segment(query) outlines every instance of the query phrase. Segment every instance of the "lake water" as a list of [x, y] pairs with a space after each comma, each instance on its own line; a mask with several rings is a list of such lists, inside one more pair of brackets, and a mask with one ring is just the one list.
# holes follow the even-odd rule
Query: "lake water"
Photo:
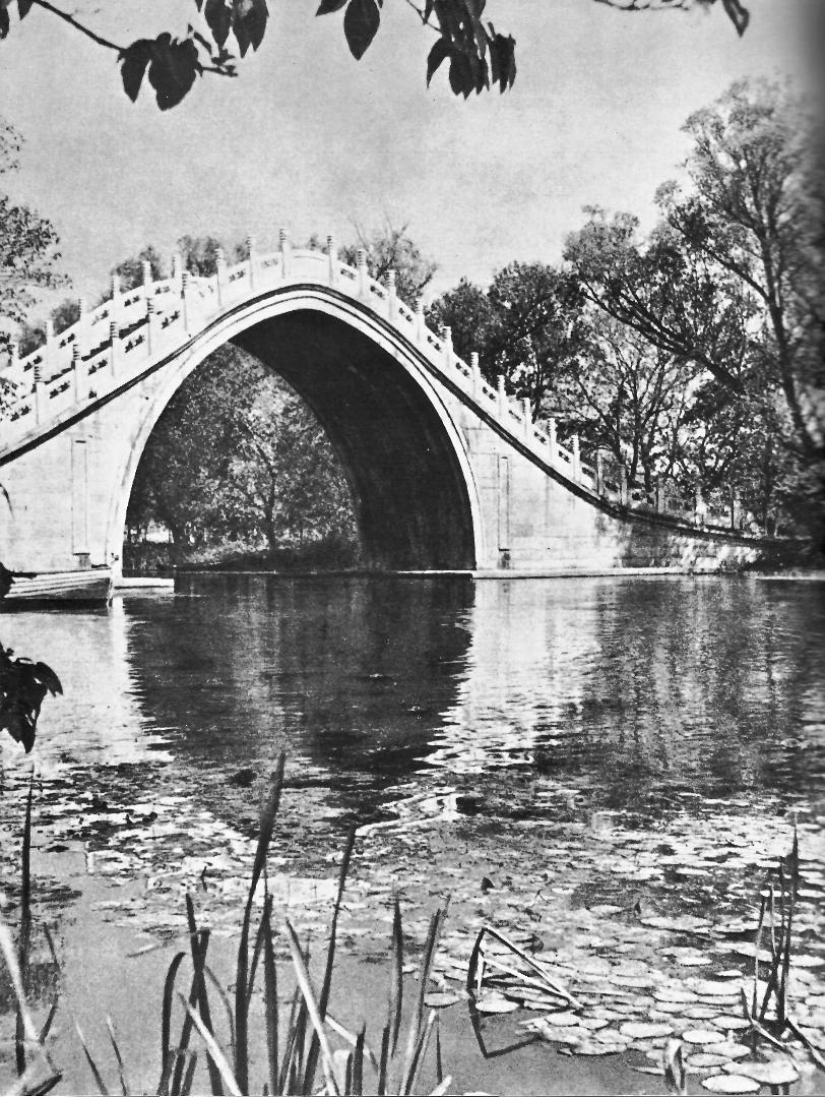
[[[645, 917], [695, 916], [712, 923], [752, 916], [766, 871], [789, 848], [795, 820], [809, 877], [800, 925], [812, 941], [822, 927], [825, 881], [821, 874], [825, 793], [825, 585], [739, 577], [478, 581], [461, 578], [285, 578], [253, 575], [183, 578], [175, 595], [123, 597], [109, 611], [8, 615], [0, 633], [6, 646], [50, 663], [63, 680], [65, 697], [46, 700], [31, 761], [6, 741], [0, 747], [0, 821], [8, 837], [17, 833], [31, 767], [37, 777], [34, 819], [44, 895], [54, 920], [68, 925], [85, 878], [103, 881], [112, 890], [93, 904], [99, 918], [147, 939], [182, 931], [182, 891], [195, 891], [217, 932], [236, 925], [261, 802], [281, 750], [287, 754], [287, 778], [272, 854], [283, 875], [283, 902], [319, 932], [328, 913], [330, 881], [347, 828], [359, 825], [349, 941], [354, 951], [381, 953], [389, 895], [398, 890], [407, 903], [409, 937], [420, 939], [431, 906], [452, 896], [450, 948], [464, 956], [480, 924], [492, 921], [520, 939], [538, 934], [560, 963], [584, 946], [576, 936], [604, 941], [602, 956], [641, 955]], [[6, 876], [13, 871], [15, 841], [7, 838]], [[821, 989], [808, 978], [814, 1018]], [[558, 941], [555, 927], [566, 919], [567, 937]]]

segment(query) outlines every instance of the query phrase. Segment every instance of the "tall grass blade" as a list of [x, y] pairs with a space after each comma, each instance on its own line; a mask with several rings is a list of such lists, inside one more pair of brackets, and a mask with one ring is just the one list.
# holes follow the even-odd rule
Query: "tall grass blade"
[[89, 1066], [101, 1097], [109, 1097], [109, 1093], [101, 1074], [87, 1044], [82, 1030], [76, 1019], [73, 1018], [76, 1031], [87, 1062]]
[[410, 1095], [421, 1090], [417, 1087], [418, 1073], [426, 1052], [436, 1020], [436, 1010], [431, 1010], [425, 1023], [419, 1034], [413, 1054], [401, 1088], [402, 1095]]
[[304, 959], [296, 933], [290, 922], [287, 920], [288, 941], [297, 980], [305, 1001], [310, 1020], [319, 1043], [322, 1066], [327, 1087], [337, 1097], [340, 1093], [335, 1074], [333, 1057], [317, 1002], [313, 991]]
[[427, 993], [430, 974], [446, 912], [439, 908], [432, 917], [421, 965], [419, 993], [415, 1011], [411, 1019], [400, 1089], [402, 1093], [410, 1092], [409, 1087], [412, 1083], [414, 1066], [418, 1057], [417, 1052], [420, 1043], [425, 1007], [425, 997]]
[[237, 957], [235, 996], [235, 1073], [239, 1087], [245, 1093], [248, 1088], [248, 1011], [247, 1007], [248, 981], [248, 946], [251, 915], [256, 888], [265, 864], [280, 800], [285, 764], [285, 754], [281, 752], [274, 777], [269, 800], [262, 814], [258, 841], [249, 892], [245, 908]]
[[23, 1076], [17, 1078], [12, 1086], [5, 1091], [4, 1097], [32, 1097], [36, 1095], [49, 1093], [62, 1079], [62, 1074], [58, 1073], [52, 1074], [45, 1078], [38, 1079], [38, 1072], [35, 1065], [31, 1065]]
[[171, 1025], [173, 994], [177, 973], [181, 963], [185, 957], [185, 953], [179, 952], [172, 959], [165, 980], [161, 1016], [161, 1074], [157, 1089], [158, 1094], [162, 1097], [168, 1093], [168, 1088], [173, 1067], [177, 1057], [171, 1046]]
[[[21, 899], [18, 954], [19, 960], [21, 983], [25, 987], [28, 980], [28, 969], [31, 927], [31, 825], [34, 777], [32, 773], [29, 783], [24, 822], [21, 856]], [[15, 1023], [15, 1049], [16, 1067], [18, 1075], [23, 1075], [26, 1069], [25, 1026], [18, 999]]]
[[385, 1097], [387, 1092], [391, 1042], [391, 1025], [386, 1025], [383, 1031], [382, 1042], [378, 1075], [377, 1091], [378, 1097]]
[[[191, 895], [187, 894], [186, 899], [187, 918], [190, 936], [190, 945], [193, 967], [193, 985], [196, 1001], [205, 1025], [212, 1031], [211, 1013], [204, 972], [209, 939], [209, 930], [198, 931]], [[213, 1094], [219, 1097], [223, 1095], [220, 1072], [209, 1056], [207, 1056], [207, 1065]]]
[[400, 901], [396, 894], [394, 904], [391, 950], [391, 978], [388, 1016], [390, 1028], [390, 1055], [394, 1055], [396, 1050], [401, 1026], [403, 999], [403, 939]]
[[193, 1050], [187, 1053], [186, 1068], [182, 1081], [180, 1092], [180, 1097], [188, 1097], [191, 1091], [198, 1060], [197, 1052]]
[[230, 1036], [231, 1059], [234, 1063], [235, 1055], [235, 1040], [234, 1017], [233, 1009], [226, 992], [217, 977], [208, 964], [204, 964], [204, 971], [209, 980], [212, 985], [213, 989], [217, 994], [226, 1014]]
[[353, 1066], [351, 1085], [348, 1092], [355, 1097], [362, 1097], [364, 1086], [364, 1066], [365, 1052], [366, 1026], [362, 1025], [357, 1037], [357, 1041], [354, 1049], [352, 1062]]
[[[205, 986], [203, 972], [210, 936], [208, 928], [190, 934], [193, 973], [188, 1002], [194, 1007], [201, 1003], [201, 986], [205, 996]], [[191, 1038], [192, 1026], [191, 1016], [187, 1013], [184, 1018], [172, 1082], [172, 1089], [176, 1094], [181, 1089], [186, 1061], [183, 1053], [187, 1050]], [[217, 1080], [218, 1089], [214, 1092], [222, 1093], [219, 1073], [210, 1068], [210, 1080]], [[208, 1005], [203, 1023], [211, 1030]]]
[[201, 1037], [210, 1055], [217, 1065], [227, 1092], [232, 1097], [242, 1097], [242, 1092], [229, 1064], [211, 1032], [207, 1029], [198, 1013], [182, 994], [177, 994], [189, 1018]]
[[755, 939], [754, 982], [752, 995], [751, 1014], [755, 1017], [757, 1013], [757, 1000], [759, 980], [759, 954], [762, 947], [763, 932], [766, 910], [766, 898], [764, 894], [761, 896], [760, 911]]
[[0, 917], [0, 950], [8, 967], [13, 991], [17, 1002], [25, 1039], [31, 1043], [40, 1046], [48, 1061], [47, 1053], [40, 1043], [39, 1034], [28, 1005], [18, 955], [14, 945], [11, 933], [5, 922]]
[[263, 936], [263, 956], [265, 1015], [268, 1069], [269, 1067], [269, 1087], [272, 1094], [277, 1094], [279, 1071], [278, 988], [277, 972], [272, 941], [271, 920], [272, 898], [268, 895], [261, 924], [264, 929]]
[[129, 1097], [130, 1091], [126, 1078], [125, 1067], [111, 1018], [107, 1016], [107, 1027], [118, 1067], [121, 1090], [123, 1097]]
[[[356, 834], [355, 826], [348, 833], [341, 864], [337, 890], [330, 927], [330, 934], [324, 976], [318, 1006], [321, 1019], [325, 1017], [328, 1007], [331, 988], [337, 939], [337, 930], [340, 911], [354, 847]], [[316, 1072], [319, 1047], [317, 1038], [313, 1038], [307, 1056], [304, 1085], [304, 1092], [308, 1092]]]
[[448, 1091], [452, 1083], [452, 1076], [448, 1075], [430, 1092], [430, 1097], [443, 1097]]

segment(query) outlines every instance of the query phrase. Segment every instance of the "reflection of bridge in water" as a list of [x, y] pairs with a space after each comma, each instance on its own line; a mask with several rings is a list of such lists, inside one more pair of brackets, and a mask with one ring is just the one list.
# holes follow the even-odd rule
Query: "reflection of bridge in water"
[[0, 443], [0, 467], [13, 512], [0, 528], [0, 559], [17, 571], [50, 571], [116, 565], [121, 553], [126, 507], [139, 460], [153, 427], [180, 385], [214, 350], [231, 340], [281, 375], [306, 399], [327, 431], [350, 482], [365, 554], [374, 566], [388, 569], [605, 572], [619, 567], [714, 568], [757, 558], [766, 546], [756, 537], [731, 530], [731, 515], [719, 516], [719, 526], [697, 527], [693, 513], [626, 485], [607, 485], [598, 468], [583, 461], [576, 437], [562, 445], [552, 421], [545, 427], [532, 423], [528, 407], [487, 384], [474, 362], [466, 364], [453, 353], [449, 332], [437, 336], [426, 327], [421, 309], [413, 313], [397, 298], [393, 278], [383, 287], [369, 277], [362, 252], [357, 269], [340, 262], [335, 250], [292, 252], [283, 239], [278, 253], [252, 256], [231, 268], [220, 260], [215, 278], [196, 279], [178, 267], [172, 279], [152, 282], [122, 293], [115, 282], [113, 296], [26, 358], [12, 360], [0, 377], [12, 394]]
[[741, 579], [650, 579], [585, 578], [555, 582], [475, 583], [475, 600], [466, 613], [471, 638], [453, 707], [446, 710], [425, 762], [437, 772], [467, 780], [468, 786], [498, 785], [517, 802], [518, 774], [546, 782], [546, 792], [583, 789], [596, 807], [632, 808], [666, 802], [673, 796], [713, 797], [754, 793], [820, 796], [825, 767], [824, 702], [820, 673], [810, 647], [811, 606], [798, 590], [774, 609], [772, 585]]

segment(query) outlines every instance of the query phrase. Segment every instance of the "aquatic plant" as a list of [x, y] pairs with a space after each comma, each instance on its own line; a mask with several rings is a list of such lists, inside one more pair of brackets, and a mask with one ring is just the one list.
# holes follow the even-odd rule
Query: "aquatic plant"
[[[442, 1072], [437, 1010], [425, 1008], [426, 991], [446, 912], [438, 909], [431, 921], [421, 963], [419, 989], [404, 1041], [402, 1031], [404, 953], [401, 908], [395, 899], [390, 950], [390, 982], [386, 1018], [377, 1055], [369, 1046], [365, 1029], [352, 1033], [329, 1014], [340, 910], [354, 847], [354, 830], [348, 837], [343, 854], [319, 993], [312, 984], [309, 953], [302, 947], [296, 930], [287, 920], [285, 933], [296, 985], [285, 1024], [279, 1013], [278, 990], [280, 982], [275, 957], [272, 899], [268, 889], [266, 864], [282, 789], [285, 759], [282, 753], [263, 812], [251, 880], [244, 909], [236, 961], [234, 997], [231, 1001], [207, 962], [211, 930], [198, 925], [194, 902], [186, 895], [191, 976], [187, 995], [177, 990], [186, 955], [182, 950], [173, 957], [167, 972], [161, 1000], [161, 1071], [156, 1090], [158, 1097], [204, 1091], [195, 1080], [199, 1063], [204, 1061], [212, 1094], [245, 1094], [251, 1091], [250, 1078], [260, 1068], [252, 1047], [265, 1046], [266, 1078], [260, 1089], [265, 1094], [305, 1094], [360, 1095], [370, 1091], [382, 1097], [423, 1092], [421, 1078], [430, 1047], [435, 1042], [435, 1095], [446, 1093], [451, 1081]], [[21, 860], [23, 881], [18, 942], [15, 948], [9, 928], [0, 920], [0, 950], [6, 961], [17, 1006], [17, 1083], [8, 1093], [31, 1095], [49, 1092], [63, 1077], [49, 1055], [46, 1041], [57, 1006], [56, 1000], [42, 1029], [36, 1027], [26, 998], [26, 971], [31, 944], [30, 867], [32, 789], [27, 804]], [[75, 1021], [78, 1037], [99, 1093], [108, 1095], [104, 1072]], [[111, 1019], [106, 1019], [122, 1094], [131, 1094], [125, 1063]], [[263, 980], [263, 1031], [251, 1038], [253, 992], [260, 972]], [[263, 902], [260, 916], [254, 920], [255, 899], [262, 882]], [[225, 1016], [226, 1039], [219, 1037], [218, 1016]], [[56, 964], [58, 955], [47, 927], [45, 935]]]

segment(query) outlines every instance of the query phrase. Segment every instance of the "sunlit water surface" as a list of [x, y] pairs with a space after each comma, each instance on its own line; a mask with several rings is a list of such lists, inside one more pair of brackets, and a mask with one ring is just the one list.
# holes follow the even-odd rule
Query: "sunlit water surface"
[[[825, 592], [822, 583], [729, 578], [530, 580], [368, 579], [217, 576], [185, 578], [174, 595], [123, 597], [108, 612], [16, 614], [2, 619], [3, 643], [55, 667], [66, 694], [46, 701], [31, 761], [5, 740], [0, 747], [0, 820], [8, 837], [18, 834], [30, 772], [36, 774], [35, 839], [56, 911], [69, 912], [85, 875], [132, 885], [132, 891], [96, 904], [106, 917], [139, 932], [181, 932], [183, 890], [196, 890], [217, 924], [236, 924], [260, 808], [280, 752], [287, 752], [286, 783], [273, 846], [274, 862], [297, 880], [331, 878], [345, 832], [354, 823], [362, 828], [353, 885], [367, 910], [397, 887], [418, 898], [450, 890], [458, 930], [492, 918], [509, 927], [528, 916], [549, 946], [548, 924], [564, 909], [587, 947], [624, 948], [641, 911], [722, 919], [750, 914], [770, 860], [787, 851], [794, 821], [799, 824], [804, 862], [812, 869], [801, 924], [813, 939], [822, 915], [825, 878], [817, 872], [825, 810]], [[308, 890], [290, 884], [308, 919], [314, 900], [328, 901], [330, 891]], [[6, 841], [6, 875], [13, 874], [15, 842]], [[68, 874], [59, 859], [75, 858]]]

